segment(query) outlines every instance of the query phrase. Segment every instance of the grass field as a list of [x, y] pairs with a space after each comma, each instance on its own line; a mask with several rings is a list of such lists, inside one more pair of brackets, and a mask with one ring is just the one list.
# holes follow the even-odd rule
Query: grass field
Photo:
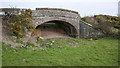
[[[37, 46], [33, 46], [20, 48], [20, 47], [13, 48], [12, 49], [10, 44], [4, 44], [3, 42], [3, 45], [2, 50], [3, 48], [2, 55], [2, 62], [3, 66], [117, 66], [118, 64], [118, 39], [114, 38], [103, 38], [96, 40], [78, 39], [74, 39], [70, 38], [72, 39], [53, 39], [45, 41], [47, 43], [51, 43], [52, 40], [53, 41], [55, 42], [52, 42], [52, 45], [47, 46], [50, 48], [41, 49], [41, 47]], [[45, 45], [47, 45], [46, 43]]]

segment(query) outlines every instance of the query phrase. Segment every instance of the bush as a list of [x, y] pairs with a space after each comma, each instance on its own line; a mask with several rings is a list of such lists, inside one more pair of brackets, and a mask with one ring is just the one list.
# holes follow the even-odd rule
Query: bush
[[86, 21], [86, 19], [85, 18], [81, 18], [82, 21]]
[[28, 32], [23, 31], [27, 29], [29, 31], [34, 31], [34, 25], [31, 24], [32, 18], [32, 10], [30, 9], [22, 9], [20, 12], [22, 13], [12, 14], [6, 14], [3, 18], [4, 21], [5, 19], [7, 23], [9, 28], [9, 34], [17, 37], [17, 38], [21, 38], [27, 35], [25, 34]]
[[118, 30], [120, 29], [120, 18], [118, 17], [106, 15], [95, 15], [92, 17], [85, 17], [81, 19], [84, 20], [85, 18], [85, 22], [89, 23], [89, 24], [93, 25], [93, 27], [97, 29], [102, 31], [104, 34], [109, 36], [110, 35], [115, 34], [113, 35], [118, 34]]

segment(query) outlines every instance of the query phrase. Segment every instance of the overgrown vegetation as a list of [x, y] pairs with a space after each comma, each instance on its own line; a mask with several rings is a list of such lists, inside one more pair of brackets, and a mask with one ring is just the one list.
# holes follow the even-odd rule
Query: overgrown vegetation
[[94, 26], [92, 27], [94, 27], [99, 30], [100, 30], [106, 35], [110, 36], [111, 35], [117, 36], [120, 34], [118, 33], [120, 29], [120, 18], [118, 17], [106, 15], [96, 15], [89, 17], [85, 17], [80, 20], [82, 20], [92, 25]]
[[6, 13], [6, 14], [3, 18], [3, 19], [5, 22], [5, 23], [7, 26], [9, 30], [8, 32], [9, 34], [17, 37], [17, 38], [21, 38], [25, 36], [26, 36], [26, 31], [25, 33], [26, 30], [30, 31], [34, 31], [34, 26], [35, 25], [31, 24], [32, 18], [32, 10], [31, 9], [27, 9], [17, 10], [15, 9], [12, 11], [16, 13], [10, 13], [12, 12]]

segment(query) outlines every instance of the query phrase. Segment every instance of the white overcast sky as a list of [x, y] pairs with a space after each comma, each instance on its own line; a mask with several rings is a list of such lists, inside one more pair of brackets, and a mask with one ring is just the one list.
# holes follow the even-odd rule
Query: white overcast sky
[[24, 8], [30, 8], [34, 10], [36, 8], [60, 8], [74, 10], [79, 12], [79, 13], [82, 17], [87, 16], [89, 16], [97, 14], [103, 14], [117, 16], [118, 12], [118, 1], [120, 1], [120, 0], [0, 0], [0, 8], [10, 8], [11, 5], [11, 7]]

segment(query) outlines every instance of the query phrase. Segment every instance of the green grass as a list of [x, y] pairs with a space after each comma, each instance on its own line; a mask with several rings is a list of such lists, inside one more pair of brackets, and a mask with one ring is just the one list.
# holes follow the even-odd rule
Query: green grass
[[[9, 45], [3, 44], [3, 49], [2, 62], [3, 66], [117, 66], [118, 64], [118, 39], [114, 38], [101, 38], [103, 39], [95, 40], [77, 39], [55, 39], [44, 41], [47, 43], [51, 43], [51, 41], [55, 41], [52, 45], [52, 47], [45, 49], [41, 49], [39, 48], [41, 47], [37, 46], [26, 48], [22, 48], [18, 47], [18, 49], [13, 48], [9, 47], [12, 45]], [[34, 50], [31, 49], [35, 48], [34, 49]], [[7, 51], [6, 49], [7, 47]]]

